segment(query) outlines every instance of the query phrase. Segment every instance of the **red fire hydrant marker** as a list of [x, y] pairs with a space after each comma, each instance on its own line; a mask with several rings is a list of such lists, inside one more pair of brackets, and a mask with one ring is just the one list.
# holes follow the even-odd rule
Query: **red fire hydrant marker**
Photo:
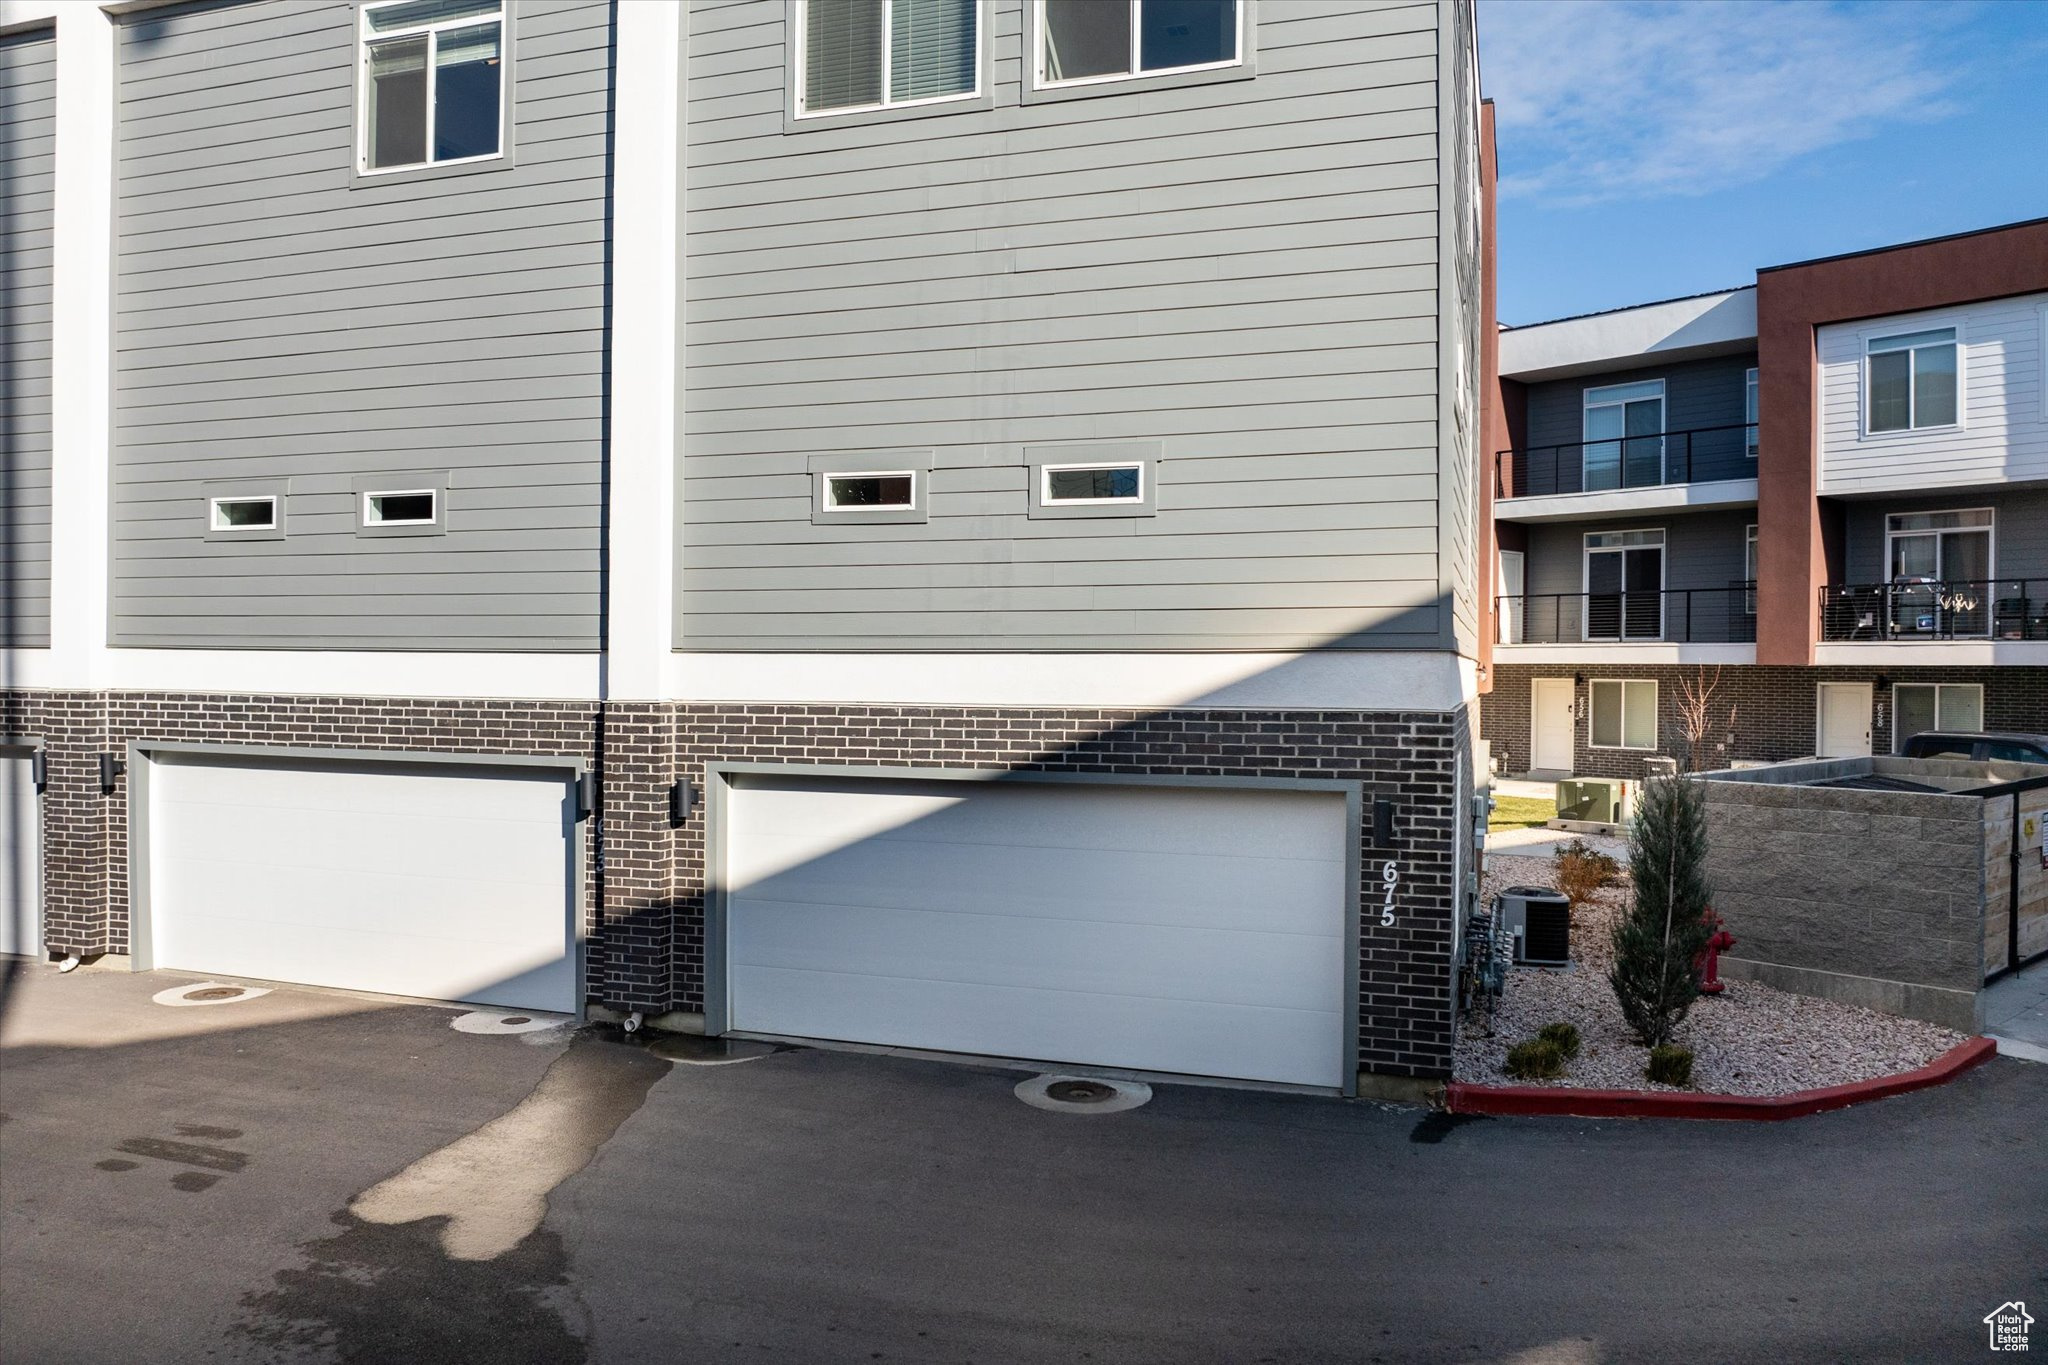
[[1714, 929], [1695, 965], [1701, 976], [1700, 990], [1702, 994], [1718, 994], [1725, 991], [1727, 985], [1718, 978], [1718, 958], [1721, 951], [1734, 947], [1738, 940], [1726, 930], [1717, 914], [1709, 908], [1704, 915]]

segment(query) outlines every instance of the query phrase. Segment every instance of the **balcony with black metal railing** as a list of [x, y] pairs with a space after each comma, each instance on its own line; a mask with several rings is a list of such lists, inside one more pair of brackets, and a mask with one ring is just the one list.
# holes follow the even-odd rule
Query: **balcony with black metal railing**
[[1608, 492], [1756, 478], [1759, 428], [1750, 424], [1729, 424], [1559, 444], [1526, 446], [1495, 452], [1495, 495], [1497, 500], [1597, 492]]
[[1496, 598], [1498, 643], [1506, 645], [1569, 644], [1750, 644], [1756, 640], [1755, 583], [1739, 581], [1722, 588], [1674, 589], [1572, 594], [1528, 594]]
[[1892, 643], [1974, 641], [2048, 641], [2048, 577], [1965, 580], [1901, 577], [1883, 583], [1831, 584], [1820, 589], [1821, 641], [1828, 643], [1875, 642]]

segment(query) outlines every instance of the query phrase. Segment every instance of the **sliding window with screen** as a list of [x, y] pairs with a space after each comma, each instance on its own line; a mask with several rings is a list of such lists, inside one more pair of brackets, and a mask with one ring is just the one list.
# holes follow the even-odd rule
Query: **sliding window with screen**
[[793, 118], [808, 120], [978, 100], [984, 90], [982, 0], [796, 0], [792, 10], [794, 41], [792, 60]]
[[363, 5], [360, 12], [360, 110], [356, 171], [365, 176], [496, 159], [504, 155], [506, 106], [505, 15], [501, 0], [387, 0]]

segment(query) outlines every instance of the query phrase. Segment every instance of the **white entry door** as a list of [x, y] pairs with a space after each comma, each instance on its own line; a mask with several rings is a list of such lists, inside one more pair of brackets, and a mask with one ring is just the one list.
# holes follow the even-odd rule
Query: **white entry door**
[[152, 966], [563, 1013], [577, 1009], [571, 886], [573, 803], [568, 775], [560, 770], [374, 761], [321, 762], [164, 753], [152, 756], [147, 776], [148, 914]]
[[32, 776], [32, 753], [27, 748], [0, 748], [0, 954], [37, 955], [41, 949], [41, 858], [37, 795]]
[[1344, 797], [1334, 793], [947, 781], [738, 778], [727, 806], [726, 988], [730, 1029], [974, 1054], [1337, 1087], [1344, 1083], [1350, 842]]
[[1823, 758], [1868, 757], [1872, 752], [1871, 718], [1872, 714], [1872, 685], [1868, 683], [1820, 683], [1818, 687], [1818, 736], [1817, 755]]
[[1531, 682], [1531, 769], [1537, 771], [1570, 773], [1574, 765], [1576, 722], [1575, 685], [1571, 678], [1535, 678]]

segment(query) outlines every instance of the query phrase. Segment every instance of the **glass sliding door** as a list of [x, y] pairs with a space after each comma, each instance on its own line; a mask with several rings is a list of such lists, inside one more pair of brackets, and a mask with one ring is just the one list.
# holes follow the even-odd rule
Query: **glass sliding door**
[[1664, 530], [1648, 530], [1589, 533], [1585, 539], [1585, 599], [1584, 638], [1588, 640], [1660, 640], [1663, 636]]
[[1993, 556], [1993, 513], [1989, 508], [1945, 512], [1894, 514], [1887, 518], [1887, 552], [1890, 604], [1889, 621], [1893, 635], [1986, 637], [1991, 633]]
[[1664, 417], [1664, 382], [1660, 380], [1588, 389], [1584, 396], [1581, 486], [1585, 492], [1658, 485], [1665, 482]]

